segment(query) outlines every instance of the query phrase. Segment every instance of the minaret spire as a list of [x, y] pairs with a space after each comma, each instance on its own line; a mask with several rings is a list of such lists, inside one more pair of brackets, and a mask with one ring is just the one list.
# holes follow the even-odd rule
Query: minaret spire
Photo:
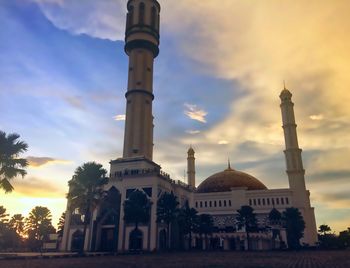
[[144, 157], [152, 161], [153, 153], [153, 126], [152, 103], [154, 98], [153, 91], [153, 64], [154, 58], [159, 54], [159, 22], [160, 4], [155, 0], [129, 0], [127, 4], [128, 13], [127, 18], [125, 42], [125, 51], [129, 58], [128, 88], [125, 95], [127, 102], [124, 141], [123, 158], [136, 157]]
[[298, 142], [295, 119], [294, 110], [294, 104], [291, 99], [292, 95], [288, 89], [284, 88], [280, 95], [281, 103], [280, 107], [281, 107], [283, 126], [285, 142], [285, 156], [290, 188], [295, 191], [295, 194], [299, 195], [299, 194], [303, 195], [306, 191], [304, 174], [305, 174], [301, 155], [302, 151], [299, 147]]
[[187, 167], [188, 183], [191, 187], [195, 188], [195, 158], [194, 156], [195, 152], [191, 145], [187, 153], [188, 154], [187, 161]]

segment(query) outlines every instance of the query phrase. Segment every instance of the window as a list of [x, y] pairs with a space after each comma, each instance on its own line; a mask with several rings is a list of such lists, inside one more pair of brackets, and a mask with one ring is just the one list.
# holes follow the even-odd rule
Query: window
[[279, 198], [276, 198], [276, 204], [279, 205]]
[[212, 201], [209, 201], [209, 207], [212, 207]]
[[222, 203], [220, 199], [219, 201], [219, 207], [223, 206], [222, 205]]
[[284, 198], [281, 198], [281, 204], [284, 205]]
[[229, 202], [229, 206], [231, 206], [231, 200], [227, 201]]
[[288, 203], [289, 205], [289, 200], [287, 196], [285, 199], [287, 205]]
[[214, 203], [214, 207], [218, 206], [217, 205], [217, 201], [215, 199]]
[[139, 6], [139, 24], [144, 24], [145, 7], [145, 5], [142, 1]]
[[200, 202], [200, 206], [202, 209], [202, 205], [203, 205], [201, 200]]
[[258, 202], [259, 207], [261, 205], [261, 201], [259, 197]]
[[198, 206], [198, 202], [196, 200], [195, 205], [196, 209]]
[[256, 199], [253, 199], [253, 203], [255, 207], [256, 205]]
[[157, 16], [156, 12], [156, 8], [153, 6], [151, 10], [151, 27], [155, 29], [156, 27], [156, 16]]
[[207, 201], [205, 201], [204, 204], [205, 207], [207, 207]]
[[223, 201], [224, 203], [225, 208], [227, 204], [226, 201], [226, 200]]
[[271, 198], [272, 202], [272, 205], [275, 205], [274, 198]]
[[270, 205], [270, 200], [271, 199], [267, 198], [267, 205]]
[[127, 28], [128, 28], [132, 26], [133, 21], [133, 17], [134, 7], [132, 6], [130, 6], [129, 11], [127, 14], [127, 24], [126, 22]]
[[249, 199], [249, 205], [252, 206], [252, 201], [253, 200]]
[[262, 203], [265, 207], [265, 198], [262, 199]]

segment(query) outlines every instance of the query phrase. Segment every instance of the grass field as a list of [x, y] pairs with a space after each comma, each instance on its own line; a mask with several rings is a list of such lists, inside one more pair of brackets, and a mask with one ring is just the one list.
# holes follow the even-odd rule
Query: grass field
[[0, 260], [0, 268], [7, 268], [90, 268], [94, 267], [101, 268], [134, 267], [155, 267], [159, 268], [166, 267], [228, 267], [253, 268], [253, 267], [268, 268], [290, 268], [294, 267], [309, 268], [350, 268], [350, 249], [343, 251], [311, 251], [289, 252], [184, 252], [155, 254], [133, 255], [107, 256], [96, 257], [39, 259], [4, 260]]

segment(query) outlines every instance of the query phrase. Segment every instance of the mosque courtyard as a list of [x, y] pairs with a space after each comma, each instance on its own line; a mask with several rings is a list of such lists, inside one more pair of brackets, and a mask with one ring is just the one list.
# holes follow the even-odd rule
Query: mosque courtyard
[[334, 251], [313, 251], [289, 251], [281, 252], [275, 251], [261, 252], [183, 252], [131, 255], [108, 256], [94, 257], [84, 257], [29, 259], [0, 260], [0, 268], [37, 268], [41, 267], [60, 268], [83, 268], [102, 267], [104, 268], [127, 267], [215, 267], [268, 268], [282, 267], [287, 268], [319, 268], [323, 267], [328, 268], [345, 268], [350, 267], [350, 250]]

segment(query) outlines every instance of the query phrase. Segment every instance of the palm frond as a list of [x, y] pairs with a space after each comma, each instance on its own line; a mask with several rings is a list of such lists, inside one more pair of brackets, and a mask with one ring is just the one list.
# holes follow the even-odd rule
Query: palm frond
[[11, 184], [8, 179], [4, 178], [5, 179], [0, 180], [0, 188], [1, 188], [6, 192], [4, 193], [9, 193], [13, 191], [14, 189], [12, 185]]

